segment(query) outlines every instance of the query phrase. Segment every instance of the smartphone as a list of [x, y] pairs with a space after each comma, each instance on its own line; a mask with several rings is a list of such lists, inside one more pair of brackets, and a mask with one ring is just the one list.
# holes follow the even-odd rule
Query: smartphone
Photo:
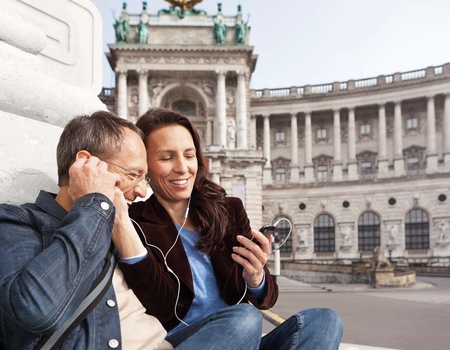
[[271, 234], [273, 235], [275, 228], [275, 226], [273, 225], [263, 225], [259, 230], [260, 232], [264, 234], [265, 237], [269, 238]]

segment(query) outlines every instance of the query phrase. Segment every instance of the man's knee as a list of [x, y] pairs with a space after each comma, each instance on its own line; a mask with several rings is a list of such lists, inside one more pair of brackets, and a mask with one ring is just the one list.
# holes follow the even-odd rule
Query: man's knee
[[337, 336], [342, 335], [343, 329], [343, 323], [339, 315], [333, 310], [329, 308], [316, 308], [312, 309], [308, 309], [300, 312], [300, 313], [306, 319], [306, 323], [314, 324], [315, 326], [336, 334]]

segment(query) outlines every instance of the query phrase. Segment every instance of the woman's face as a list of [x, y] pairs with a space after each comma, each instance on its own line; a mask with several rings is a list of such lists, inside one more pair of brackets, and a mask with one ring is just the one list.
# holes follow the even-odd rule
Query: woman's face
[[155, 195], [160, 202], [174, 203], [188, 199], [191, 195], [196, 177], [198, 166], [198, 161], [196, 157], [196, 149], [191, 135], [185, 127], [178, 125], [171, 125], [156, 130], [151, 133], [147, 140], [147, 152], [148, 174], [151, 180], [150, 184]]

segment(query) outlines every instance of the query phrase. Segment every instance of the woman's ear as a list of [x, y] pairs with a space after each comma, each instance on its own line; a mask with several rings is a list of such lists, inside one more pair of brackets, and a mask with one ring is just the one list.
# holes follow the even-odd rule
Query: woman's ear
[[81, 150], [77, 152], [76, 156], [76, 160], [80, 159], [81, 158], [88, 159], [92, 156], [90, 152], [86, 150]]

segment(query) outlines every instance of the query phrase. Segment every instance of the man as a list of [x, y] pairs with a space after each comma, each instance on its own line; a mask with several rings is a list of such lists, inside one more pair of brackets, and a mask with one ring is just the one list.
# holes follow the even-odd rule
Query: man
[[[135, 234], [123, 239], [121, 230], [113, 230], [114, 224], [125, 228], [131, 224], [125, 215], [118, 214], [127, 212], [127, 202], [132, 202], [137, 196], [146, 197], [146, 154], [141, 132], [133, 124], [110, 113], [101, 111], [89, 116], [79, 116], [69, 122], [62, 134], [58, 145], [57, 154], [59, 192], [55, 195], [41, 190], [35, 203], [16, 206], [3, 204], [0, 208], [0, 349], [33, 349], [43, 337], [61, 329], [65, 322], [76, 312], [105, 266], [112, 238], [120, 255], [124, 259], [141, 255], [146, 253], [142, 243], [137, 252], [130, 248], [133, 239], [140, 240]], [[145, 314], [142, 306], [123, 280], [120, 271], [116, 268], [113, 281], [102, 298], [95, 307], [63, 341], [59, 349], [96, 349], [119, 348], [172, 349], [171, 345], [164, 340], [166, 332], [155, 318]]]

